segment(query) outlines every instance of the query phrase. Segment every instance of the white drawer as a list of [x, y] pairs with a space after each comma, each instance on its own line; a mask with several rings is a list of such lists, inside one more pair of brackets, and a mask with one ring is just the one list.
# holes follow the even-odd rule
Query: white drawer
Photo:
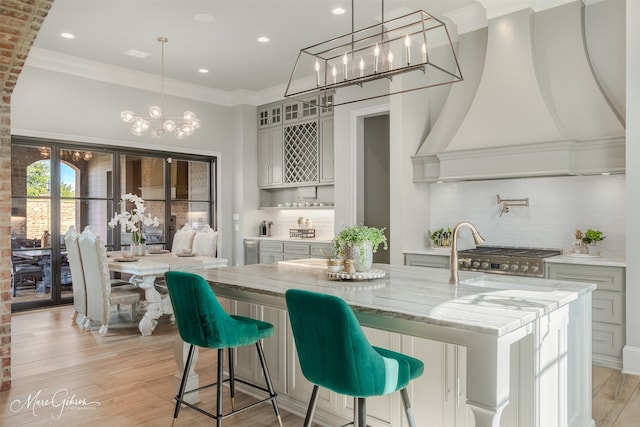
[[276, 242], [260, 240], [260, 252], [277, 252], [282, 253], [283, 251], [283, 243], [281, 242]]
[[290, 254], [284, 254], [284, 257], [283, 257], [285, 261], [293, 260], [302, 259], [308, 258], [308, 255]]
[[301, 243], [284, 243], [284, 253], [289, 254], [304, 255], [308, 256], [310, 253], [310, 245]]
[[603, 322], [621, 325], [623, 321], [622, 297], [620, 292], [617, 292], [597, 290], [593, 292], [592, 307], [593, 322]]
[[617, 357], [622, 357], [623, 338], [623, 328], [620, 326], [597, 323], [594, 323], [592, 330], [592, 341], [593, 353], [595, 353]]

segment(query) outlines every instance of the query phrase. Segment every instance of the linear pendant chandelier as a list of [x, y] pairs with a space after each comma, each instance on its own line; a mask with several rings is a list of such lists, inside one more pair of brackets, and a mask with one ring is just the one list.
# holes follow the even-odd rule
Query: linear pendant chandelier
[[160, 106], [151, 106], [148, 111], [148, 117], [136, 116], [134, 112], [129, 110], [122, 111], [120, 115], [121, 119], [127, 123], [131, 123], [131, 132], [138, 137], [149, 132], [152, 138], [157, 139], [161, 138], [168, 133], [173, 133], [178, 139], [182, 139], [193, 134], [200, 126], [200, 120], [193, 112], [189, 111], [183, 112], [183, 116], [178, 118], [167, 118], [165, 115], [164, 72], [164, 46], [169, 40], [165, 37], [158, 37], [157, 41], [161, 43], [161, 102]]
[[[445, 23], [422, 10], [410, 13], [385, 21], [384, 16], [384, 0], [382, 0], [382, 14], [381, 23], [354, 31], [354, 1], [352, 0], [352, 32], [300, 50], [285, 92], [285, 97], [309, 102], [313, 95], [320, 95], [317, 103], [325, 108], [462, 81], [463, 79], [454, 48]], [[393, 77], [405, 74], [398, 85], [391, 84]], [[331, 96], [337, 89], [341, 89], [339, 97]]]

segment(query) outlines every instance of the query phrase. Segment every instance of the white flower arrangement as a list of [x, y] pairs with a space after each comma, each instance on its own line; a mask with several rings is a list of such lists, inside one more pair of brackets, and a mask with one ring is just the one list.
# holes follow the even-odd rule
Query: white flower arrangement
[[148, 213], [144, 205], [144, 201], [141, 197], [127, 192], [127, 194], [123, 195], [120, 201], [120, 205], [126, 204], [126, 202], [132, 202], [135, 206], [131, 213], [124, 211], [120, 213], [116, 213], [112, 219], [108, 223], [109, 227], [114, 228], [119, 224], [123, 226], [126, 231], [132, 233], [132, 244], [138, 244], [145, 243], [145, 240], [142, 234], [142, 226], [152, 226], [157, 227], [159, 224], [159, 219], [156, 217], [152, 217], [150, 213]]

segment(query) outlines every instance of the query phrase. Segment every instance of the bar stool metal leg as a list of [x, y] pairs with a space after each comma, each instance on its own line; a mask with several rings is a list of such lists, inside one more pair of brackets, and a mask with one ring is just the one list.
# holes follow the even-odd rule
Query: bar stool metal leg
[[402, 402], [405, 409], [405, 411], [409, 425], [409, 427], [416, 427], [415, 422], [413, 411], [408, 395], [406, 388], [400, 390]]
[[315, 410], [317, 401], [319, 387], [316, 385], [314, 385], [308, 408], [303, 426], [304, 427], [310, 427]]
[[355, 427], [366, 427], [366, 399], [364, 398], [357, 398], [357, 417], [355, 421]]
[[178, 393], [176, 397], [176, 405], [174, 411], [174, 415], [173, 419], [172, 426], [175, 426], [181, 406], [181, 402], [183, 399], [188, 378], [188, 375], [192, 361], [194, 349], [194, 345], [190, 345], [183, 375]]
[[234, 363], [234, 349], [229, 347], [228, 352], [228, 358], [229, 380], [230, 389], [231, 403], [231, 408], [232, 412], [235, 411], [235, 386]]
[[277, 394], [275, 393], [271, 378], [269, 372], [264, 353], [261, 341], [256, 342], [256, 346], [265, 379], [269, 394], [272, 399], [272, 405], [280, 427], [283, 427], [282, 421], [277, 402], [275, 398]]
[[223, 375], [223, 367], [224, 349], [218, 349], [218, 355], [217, 378], [217, 397], [216, 420], [216, 427], [222, 427], [223, 407], [223, 384], [224, 380]]

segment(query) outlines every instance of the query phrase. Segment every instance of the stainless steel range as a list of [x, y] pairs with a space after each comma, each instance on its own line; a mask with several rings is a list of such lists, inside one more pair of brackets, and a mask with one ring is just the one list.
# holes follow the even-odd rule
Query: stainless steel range
[[458, 257], [459, 270], [476, 271], [491, 273], [504, 274], [533, 277], [544, 277], [544, 258], [561, 255], [563, 251], [556, 249], [546, 249], [511, 247], [479, 246], [473, 249], [463, 250], [458, 252]]

